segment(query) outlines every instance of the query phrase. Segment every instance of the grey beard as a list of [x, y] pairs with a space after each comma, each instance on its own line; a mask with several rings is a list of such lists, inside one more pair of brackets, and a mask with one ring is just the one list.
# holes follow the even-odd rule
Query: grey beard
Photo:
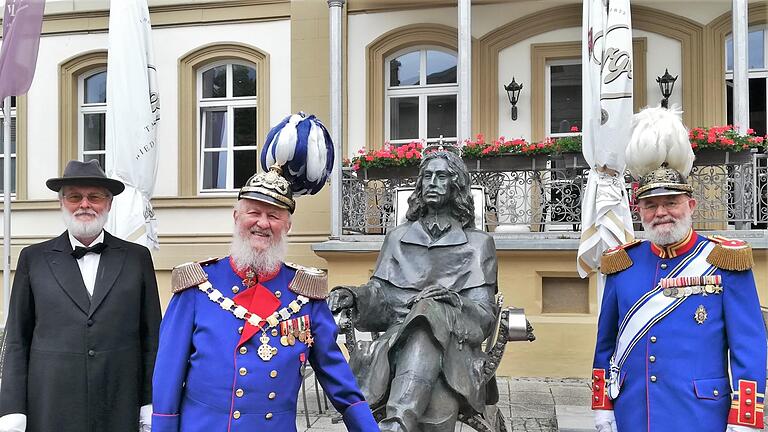
[[274, 272], [283, 262], [287, 252], [287, 234], [283, 233], [274, 241], [270, 245], [267, 249], [261, 252], [253, 249], [248, 240], [239, 230], [234, 231], [230, 252], [231, 256], [235, 265], [239, 269], [244, 269], [249, 268], [258, 274], [266, 274]]
[[690, 213], [677, 220], [669, 231], [665, 232], [660, 232], [657, 228], [653, 228], [650, 224], [642, 223], [644, 229], [647, 234], [649, 240], [658, 245], [664, 246], [676, 243], [684, 239], [692, 226], [692, 215]]
[[74, 215], [65, 208], [63, 206], [61, 209], [63, 217], [63, 221], [66, 228], [71, 235], [76, 238], [87, 238], [96, 237], [100, 234], [108, 219], [108, 212], [104, 210], [101, 214], [97, 213], [96, 219], [90, 222], [82, 222], [76, 219]]

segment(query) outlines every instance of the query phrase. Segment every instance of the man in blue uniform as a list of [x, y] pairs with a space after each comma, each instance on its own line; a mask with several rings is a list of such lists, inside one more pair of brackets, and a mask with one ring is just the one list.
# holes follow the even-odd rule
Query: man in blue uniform
[[[631, 242], [608, 251], [603, 256], [601, 270], [607, 277], [599, 321], [593, 373], [592, 407], [595, 411], [597, 430], [602, 432], [663, 431], [730, 432], [762, 429], [766, 371], [766, 336], [751, 268], [752, 260], [750, 247], [742, 241], [702, 236], [692, 229], [692, 215], [697, 203], [686, 180], [693, 160], [685, 128], [675, 113], [662, 109], [647, 109], [636, 116], [633, 137], [627, 151], [627, 164], [633, 175], [642, 176], [636, 193], [639, 211], [648, 240]], [[647, 172], [648, 159], [668, 154], [662, 167]], [[655, 155], [646, 155], [639, 147], [652, 148]]]
[[[153, 430], [157, 432], [264, 431], [295, 431], [297, 396], [302, 380], [302, 369], [309, 362], [335, 408], [341, 413], [348, 430], [358, 432], [378, 431], [375, 421], [336, 342], [337, 328], [326, 302], [327, 280], [324, 272], [283, 262], [286, 246], [286, 239], [295, 205], [292, 195], [297, 182], [283, 179], [280, 168], [274, 168], [253, 176], [241, 190], [234, 211], [235, 228], [230, 257], [183, 265], [174, 270], [172, 280], [174, 294], [161, 325], [160, 345], [155, 368]], [[297, 129], [289, 136], [305, 140], [303, 148], [318, 148], [317, 144], [306, 146], [307, 134], [319, 128], [312, 118], [291, 118], [287, 127], [285, 122], [275, 128], [289, 127]], [[296, 165], [291, 165], [292, 173], [296, 175]], [[322, 184], [326, 179], [314, 179]]]

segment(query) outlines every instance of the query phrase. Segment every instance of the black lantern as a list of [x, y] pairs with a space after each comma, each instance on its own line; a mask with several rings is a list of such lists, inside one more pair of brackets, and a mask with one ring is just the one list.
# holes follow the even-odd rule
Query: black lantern
[[668, 100], [671, 95], [673, 91], [674, 85], [678, 77], [677, 75], [673, 77], [669, 74], [668, 69], [665, 69], [665, 74], [664, 74], [656, 79], [663, 97], [661, 104], [663, 108], [668, 108]]
[[517, 109], [516, 105], [519, 99], [520, 92], [523, 87], [523, 83], [517, 83], [514, 77], [510, 84], [504, 86], [504, 88], [507, 92], [510, 104], [511, 104], [511, 117], [512, 121], [517, 120]]

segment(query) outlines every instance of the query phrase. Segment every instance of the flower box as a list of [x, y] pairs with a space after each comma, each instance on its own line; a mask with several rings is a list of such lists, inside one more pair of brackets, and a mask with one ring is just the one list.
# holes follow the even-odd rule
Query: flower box
[[469, 171], [475, 172], [531, 171], [544, 170], [547, 166], [547, 159], [546, 155], [501, 154], [477, 159], [464, 158], [465, 163]]
[[368, 180], [391, 179], [395, 178], [399, 179], [410, 178], [414, 178], [418, 175], [419, 165], [411, 165], [409, 166], [372, 167], [365, 168], [359, 171], [358, 175], [362, 175], [364, 179]]
[[753, 153], [756, 152], [756, 149], [742, 150], [743, 151], [734, 152], [718, 149], [709, 148], [698, 150], [695, 154], [694, 166], [707, 166], [718, 165], [741, 164], [746, 164], [751, 161]]
[[588, 169], [589, 165], [581, 152], [567, 152], [563, 153], [556, 153], [548, 155], [553, 163], [552, 167], [564, 169]]

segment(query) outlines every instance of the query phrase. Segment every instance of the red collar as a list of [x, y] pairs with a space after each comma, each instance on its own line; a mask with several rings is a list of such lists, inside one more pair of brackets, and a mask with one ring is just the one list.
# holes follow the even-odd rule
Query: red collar
[[245, 269], [238, 269], [234, 262], [233, 258], [230, 255], [229, 262], [232, 269], [241, 279], [244, 287], [250, 287], [258, 283], [263, 283], [275, 278], [280, 271], [281, 265], [273, 272], [265, 274], [263, 273], [255, 274], [249, 267]]
[[698, 235], [695, 231], [691, 229], [683, 240], [680, 241], [671, 245], [661, 246], [651, 243], [651, 251], [661, 258], [673, 258], [684, 254], [691, 250], [696, 243]]

